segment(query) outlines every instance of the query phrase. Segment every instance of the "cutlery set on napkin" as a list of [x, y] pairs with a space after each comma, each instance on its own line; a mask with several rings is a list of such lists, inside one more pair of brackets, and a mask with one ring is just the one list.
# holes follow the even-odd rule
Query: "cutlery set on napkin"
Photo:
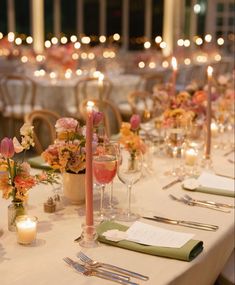
[[131, 281], [130, 277], [132, 277], [141, 280], [146, 281], [150, 278], [149, 277], [136, 272], [131, 271], [114, 265], [109, 264], [96, 261], [91, 259], [86, 255], [82, 252], [79, 252], [77, 256], [80, 260], [82, 263], [75, 261], [68, 257], [63, 258], [64, 261], [78, 272], [88, 277], [93, 276], [108, 280], [119, 283], [119, 284], [130, 285], [138, 285], [138, 283]]

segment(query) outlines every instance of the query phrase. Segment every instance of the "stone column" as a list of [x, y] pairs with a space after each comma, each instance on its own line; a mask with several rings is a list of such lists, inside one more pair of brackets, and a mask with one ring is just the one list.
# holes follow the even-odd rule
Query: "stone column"
[[38, 53], [42, 53], [44, 49], [44, 0], [32, 0], [32, 12], [33, 32], [33, 47], [35, 52]]

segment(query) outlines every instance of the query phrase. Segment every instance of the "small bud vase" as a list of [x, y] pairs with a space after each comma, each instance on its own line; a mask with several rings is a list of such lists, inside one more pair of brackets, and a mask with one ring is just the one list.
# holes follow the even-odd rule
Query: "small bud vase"
[[8, 230], [11, 231], [16, 231], [16, 226], [15, 221], [18, 216], [25, 215], [26, 213], [26, 209], [24, 205], [23, 201], [12, 201], [12, 202], [8, 207]]

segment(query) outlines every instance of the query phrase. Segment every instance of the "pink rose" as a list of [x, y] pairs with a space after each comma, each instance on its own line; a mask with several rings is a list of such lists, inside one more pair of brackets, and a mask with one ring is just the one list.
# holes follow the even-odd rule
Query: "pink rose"
[[140, 116], [137, 114], [133, 114], [130, 120], [131, 128], [133, 130], [137, 130], [139, 128], [141, 119], [140, 120]]
[[67, 132], [76, 131], [76, 129], [78, 126], [78, 121], [72, 118], [62, 118], [58, 119], [55, 126], [56, 130], [58, 133], [63, 132]]
[[12, 139], [10, 139], [6, 137], [3, 139], [2, 140], [0, 144], [0, 152], [4, 158], [9, 158], [13, 157], [13, 156], [15, 152], [13, 143]]

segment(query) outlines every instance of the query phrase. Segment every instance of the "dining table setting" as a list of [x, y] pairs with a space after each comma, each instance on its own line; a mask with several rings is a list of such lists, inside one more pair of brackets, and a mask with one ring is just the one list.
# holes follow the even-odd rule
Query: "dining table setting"
[[[85, 193], [86, 202], [74, 202], [64, 191], [65, 185], [61, 176], [58, 172], [46, 177], [39, 175], [42, 169], [50, 169], [52, 162], [50, 150], [63, 140], [64, 128], [72, 130], [77, 123], [75, 119], [59, 119], [56, 124], [58, 141], [40, 157], [29, 159], [29, 163], [33, 166], [32, 175], [38, 179], [25, 204], [26, 213], [16, 218], [16, 231], [9, 228], [9, 202], [5, 199], [0, 200], [1, 221], [0, 226], [0, 278], [2, 284], [52, 284], [76, 283], [83, 284], [180, 284], [213, 284], [222, 270], [234, 249], [234, 162], [234, 148], [231, 142], [222, 148], [212, 148], [210, 153], [213, 165], [206, 169], [202, 163], [204, 149], [199, 149], [197, 165], [190, 163], [185, 155], [180, 158], [166, 154], [158, 144], [151, 144], [144, 128], [141, 137], [136, 131], [139, 127], [139, 117], [135, 114], [129, 123], [122, 125], [120, 142], [109, 142], [98, 144], [95, 153], [89, 151], [86, 143], [86, 180], [86, 186], [93, 190], [92, 197], [87, 196], [87, 187]], [[85, 140], [91, 135], [92, 120], [96, 125], [102, 119], [100, 113], [92, 113], [89, 104]], [[9, 159], [14, 152], [10, 147], [10, 141], [4, 140], [1, 144], [2, 166], [4, 158]], [[21, 144], [26, 141], [30, 144], [31, 131], [24, 127], [21, 131], [22, 139]], [[177, 167], [186, 171], [180, 180], [175, 171]], [[139, 149], [144, 149], [143, 156], [140, 161], [137, 154]], [[89, 156], [94, 168], [89, 171], [87, 163]], [[127, 140], [126, 134], [131, 135], [131, 145]], [[192, 176], [192, 166], [197, 168]], [[16, 196], [25, 194], [16, 192]], [[77, 184], [78, 192], [81, 187]], [[128, 159], [128, 153], [132, 155]]]

